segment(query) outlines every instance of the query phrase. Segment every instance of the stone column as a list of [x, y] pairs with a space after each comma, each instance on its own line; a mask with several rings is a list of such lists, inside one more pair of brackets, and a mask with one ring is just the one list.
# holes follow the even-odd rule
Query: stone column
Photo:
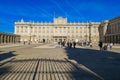
[[116, 35], [116, 42], [118, 45], [118, 35]]
[[108, 36], [108, 40], [107, 40], [109, 44], [110, 40], [109, 42], [110, 39], [110, 36]]
[[106, 36], [106, 43], [108, 43], [108, 36]]
[[111, 43], [113, 43], [113, 36], [111, 36]]
[[10, 40], [11, 36], [9, 34], [9, 43], [11, 43]]
[[110, 34], [110, 38], [109, 36], [110, 39], [109, 43], [113, 42], [112, 41], [112, 36]]
[[15, 43], [15, 40], [13, 35], [12, 38], [12, 43]]
[[116, 45], [116, 35], [114, 35], [114, 42]]
[[1, 36], [1, 43], [3, 43], [3, 33]]
[[109, 36], [109, 44], [111, 41], [111, 36]]
[[106, 36], [106, 43], [108, 43], [108, 36]]
[[10, 36], [10, 43], [12, 43], [12, 36]]
[[4, 35], [2, 35], [2, 42], [4, 45]]
[[5, 34], [4, 36], [4, 44], [8, 43], [7, 42], [6, 40], [8, 39], [6, 39], [7, 37]]
[[21, 36], [17, 37], [17, 42], [20, 42], [21, 37], [19, 37]]
[[15, 37], [17, 36], [14, 36], [14, 44], [15, 42]]
[[0, 34], [0, 44], [4, 43], [3, 42], [3, 36], [4, 35]]
[[108, 40], [109, 37], [107, 35], [106, 40], [106, 42], [109, 43]]
[[109, 36], [107, 36], [107, 43], [109, 43]]
[[111, 43], [115, 42], [114, 41], [114, 38], [112, 34], [111, 36], [112, 40]]
[[119, 35], [117, 35], [117, 44], [119, 44]]
[[17, 42], [16, 39], [17, 36], [15, 36], [14, 38], [15, 44]]
[[16, 36], [16, 43], [19, 43], [20, 41], [20, 37], [18, 36]]
[[9, 38], [9, 34], [7, 37], [7, 43], [10, 43]]
[[14, 38], [15, 44], [17, 41], [16, 40], [17, 36], [15, 36]]
[[116, 45], [116, 35], [114, 35], [114, 42]]

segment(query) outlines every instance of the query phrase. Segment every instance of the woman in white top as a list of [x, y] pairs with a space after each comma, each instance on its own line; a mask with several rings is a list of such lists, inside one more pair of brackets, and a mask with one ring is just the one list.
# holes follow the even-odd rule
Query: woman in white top
[[112, 48], [113, 44], [111, 42], [110, 44], [110, 50], [112, 50]]

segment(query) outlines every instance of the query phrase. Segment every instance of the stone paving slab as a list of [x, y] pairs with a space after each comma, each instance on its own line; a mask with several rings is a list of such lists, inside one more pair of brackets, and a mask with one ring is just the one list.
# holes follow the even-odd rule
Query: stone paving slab
[[103, 80], [101, 79], [100, 78], [81, 69], [75, 64], [74, 64], [69, 61], [65, 59], [52, 59], [48, 58], [50, 59], [42, 58], [27, 58], [29, 59], [21, 58], [22, 59], [18, 58], [20, 59], [16, 59], [12, 61], [11, 61], [8, 63], [1, 66], [0, 67], [0, 80]]
[[48, 48], [58, 48], [60, 46], [57, 44], [45, 44], [47, 45], [43, 45], [35, 47], [33, 48], [45, 48], [43, 49]]
[[5, 48], [12, 47], [23, 46], [25, 44], [7, 44], [5, 45], [0, 45], [0, 48]]
[[0, 48], [6, 48], [15, 47], [22, 46], [20, 47], [25, 46], [29, 45], [30, 46], [31, 45], [39, 45], [37, 44], [42, 45], [44, 44], [42, 43], [31, 43], [30, 45], [29, 44], [17, 43], [15, 44], [0, 44]]

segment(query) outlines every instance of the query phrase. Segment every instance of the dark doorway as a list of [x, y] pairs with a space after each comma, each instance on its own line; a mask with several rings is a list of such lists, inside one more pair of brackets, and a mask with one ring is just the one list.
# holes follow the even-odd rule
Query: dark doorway
[[45, 43], [45, 39], [43, 39], [43, 43]]

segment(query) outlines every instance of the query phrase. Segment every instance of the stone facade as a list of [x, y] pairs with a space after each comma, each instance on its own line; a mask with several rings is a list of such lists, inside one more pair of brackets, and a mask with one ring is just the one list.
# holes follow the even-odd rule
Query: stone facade
[[62, 40], [63, 42], [63, 40], [68, 41], [73, 41], [75, 40], [81, 42], [89, 42], [98, 43], [99, 39], [99, 33], [98, 28], [100, 24], [99, 22], [90, 22], [85, 23], [77, 22], [79, 23], [73, 22], [75, 23], [69, 23], [67, 22], [67, 18], [59, 17], [53, 19], [53, 23], [49, 22], [48, 23], [46, 22], [35, 22], [37, 23], [31, 22], [25, 22], [22, 20], [19, 22], [15, 22], [15, 31], [14, 33], [21, 36], [21, 37], [20, 41], [23, 42], [30, 42], [34, 43], [43, 42], [41, 41], [45, 40], [45, 42], [50, 43], [54, 42], [58, 42]]
[[118, 17], [117, 17], [113, 19], [109, 20], [108, 27], [107, 25], [107, 30], [105, 36], [105, 42], [107, 43], [111, 43], [120, 44], [120, 16]]
[[99, 37], [100, 41], [105, 42], [105, 37], [108, 25], [109, 21], [107, 20], [106, 20], [102, 22], [101, 23], [98, 29], [99, 29]]
[[5, 33], [0, 32], [0, 44], [15, 43], [19, 43], [20, 41], [20, 36], [18, 35]]

